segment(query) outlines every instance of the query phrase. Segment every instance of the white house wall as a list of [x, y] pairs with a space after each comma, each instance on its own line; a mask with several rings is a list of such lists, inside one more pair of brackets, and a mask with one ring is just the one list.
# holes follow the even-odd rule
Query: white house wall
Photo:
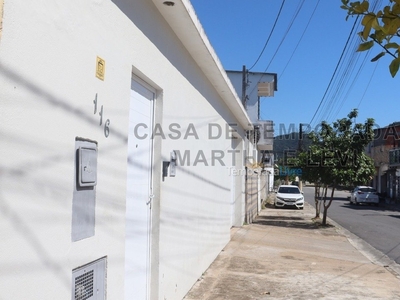
[[[199, 115], [189, 114], [192, 120], [198, 119], [197, 133], [199, 134], [199, 140], [189, 137], [187, 141], [183, 140], [175, 141], [166, 141], [163, 145], [163, 156], [165, 160], [169, 160], [170, 151], [175, 150], [182, 154], [187, 150], [190, 155], [190, 161], [186, 160], [183, 165], [178, 164], [175, 177], [166, 177], [161, 189], [160, 250], [160, 290], [165, 292], [159, 296], [168, 299], [178, 299], [183, 296], [201, 270], [205, 270], [210, 263], [229, 240], [231, 223], [231, 205], [230, 207], [232, 177], [231, 172], [231, 156], [226, 152], [230, 149], [230, 141], [207, 141], [207, 130], [206, 125], [210, 122], [224, 126], [223, 122], [218, 121], [216, 113], [211, 107], [201, 105], [200, 96], [196, 101], [194, 96], [192, 103], [205, 113], [204, 117], [199, 120]], [[212, 162], [212, 153], [217, 150], [226, 153], [225, 166], [220, 165], [219, 161]], [[196, 157], [207, 159], [207, 165], [203, 162], [196, 162]], [[185, 116], [181, 115], [182, 123], [186, 125]], [[177, 121], [177, 118], [171, 118], [170, 121]], [[166, 119], [163, 124], [169, 124]], [[169, 114], [165, 110], [165, 115]], [[171, 298], [167, 296], [175, 295]]]
[[[44, 1], [4, 0], [3, 29], [0, 42], [0, 109], [2, 118], [0, 156], [0, 238], [0, 299], [71, 299], [72, 270], [102, 257], [107, 258], [107, 299], [124, 299], [125, 225], [127, 178], [127, 152], [130, 86], [133, 72], [156, 90], [155, 119], [167, 137], [158, 136], [155, 143], [153, 233], [152, 240], [151, 299], [181, 299], [210, 264], [229, 240], [232, 217], [230, 169], [232, 165], [232, 141], [224, 136], [214, 139], [209, 134], [210, 124], [222, 128], [225, 136], [225, 125], [239, 123], [214, 87], [152, 3], [146, 0], [112, 2], [104, 0], [78, 1]], [[72, 199], [73, 195], [75, 144], [76, 136], [96, 141], [98, 145], [97, 177], [94, 236], [71, 243]], [[169, 161], [172, 150], [191, 153], [190, 165], [178, 164], [175, 177], [161, 178], [162, 161]], [[105, 60], [105, 78], [103, 82], [94, 76], [97, 56]], [[169, 126], [175, 122], [181, 127], [182, 137], [175, 139], [168, 138]], [[237, 132], [238, 144], [243, 146], [244, 130], [240, 125], [231, 125]], [[222, 150], [224, 165], [212, 160], [212, 155], [220, 155]], [[206, 160], [193, 165], [199, 151], [205, 155]], [[183, 136], [190, 125], [196, 130], [196, 135]], [[244, 212], [234, 212], [237, 225]], [[105, 121], [110, 120], [109, 136], [106, 137]], [[102, 105], [104, 112], [101, 126], [99, 113]], [[243, 196], [236, 195], [238, 210]], [[98, 108], [94, 115], [94, 100], [97, 96]], [[244, 186], [240, 179], [235, 186]], [[134, 294], [129, 299], [136, 299]]]

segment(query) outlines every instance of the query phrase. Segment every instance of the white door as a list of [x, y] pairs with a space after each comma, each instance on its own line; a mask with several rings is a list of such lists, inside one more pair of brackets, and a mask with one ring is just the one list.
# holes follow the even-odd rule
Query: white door
[[231, 226], [240, 226], [243, 224], [242, 219], [242, 205], [244, 205], [243, 198], [243, 190], [242, 185], [244, 175], [242, 161], [243, 152], [241, 149], [242, 143], [240, 138], [236, 138], [231, 141], [232, 154], [234, 159], [232, 162], [231, 171], [230, 169], [231, 183]]
[[231, 227], [235, 226], [236, 204], [236, 173], [233, 173], [235, 169], [236, 172], [236, 170], [235, 166], [232, 166], [230, 171], [231, 181], [231, 204], [230, 202], [231, 210]]
[[151, 88], [132, 79], [131, 87], [129, 121], [128, 154], [127, 183], [126, 216], [126, 236], [125, 259], [125, 299], [139, 300], [144, 299], [148, 299], [150, 286], [150, 255], [151, 210], [152, 184], [153, 146], [151, 135], [153, 125], [154, 105], [155, 92]]

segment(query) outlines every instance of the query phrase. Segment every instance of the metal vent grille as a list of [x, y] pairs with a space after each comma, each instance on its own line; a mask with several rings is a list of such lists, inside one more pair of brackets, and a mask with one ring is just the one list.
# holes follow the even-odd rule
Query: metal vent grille
[[72, 279], [71, 300], [106, 300], [106, 257], [105, 257], [75, 269], [72, 272]]
[[75, 278], [75, 300], [86, 300], [93, 296], [93, 289], [94, 271], [92, 270], [90, 271], [85, 273]]

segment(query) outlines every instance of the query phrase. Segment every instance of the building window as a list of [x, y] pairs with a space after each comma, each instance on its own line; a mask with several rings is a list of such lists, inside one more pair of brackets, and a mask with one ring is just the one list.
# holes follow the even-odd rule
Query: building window
[[390, 150], [389, 153], [389, 162], [391, 165], [395, 165], [400, 164], [400, 148], [398, 149]]

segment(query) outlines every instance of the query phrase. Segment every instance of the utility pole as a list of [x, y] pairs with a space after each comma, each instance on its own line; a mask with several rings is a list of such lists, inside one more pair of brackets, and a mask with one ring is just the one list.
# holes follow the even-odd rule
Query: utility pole
[[242, 74], [242, 103], [245, 109], [246, 109], [246, 90], [247, 86], [246, 71], [247, 73], [246, 67], [247, 66], [243, 65]]
[[[298, 152], [302, 152], [302, 148], [303, 134], [303, 127], [302, 129], [303, 124], [301, 122], [299, 125], [299, 139]], [[302, 187], [302, 180], [303, 179], [299, 178], [299, 187], [302, 192], [303, 185]]]
[[302, 146], [303, 134], [302, 126], [304, 125], [301, 123], [299, 123], [299, 133], [298, 148], [299, 152], [303, 151], [302, 150]]
[[[245, 222], [250, 223], [251, 223], [251, 219], [249, 213], [249, 203], [250, 198], [248, 194], [249, 189], [248, 186], [249, 182], [248, 169], [247, 164], [245, 164], [245, 179], [244, 177], [245, 183], [245, 188], [244, 186], [245, 192]], [[247, 66], [243, 65], [242, 74], [242, 103], [246, 111], [246, 67]], [[248, 135], [249, 140], [251, 136], [250, 131], [247, 131]], [[248, 145], [249, 141], [246, 142], [247, 146], [246, 149], [248, 152], [249, 147]]]

